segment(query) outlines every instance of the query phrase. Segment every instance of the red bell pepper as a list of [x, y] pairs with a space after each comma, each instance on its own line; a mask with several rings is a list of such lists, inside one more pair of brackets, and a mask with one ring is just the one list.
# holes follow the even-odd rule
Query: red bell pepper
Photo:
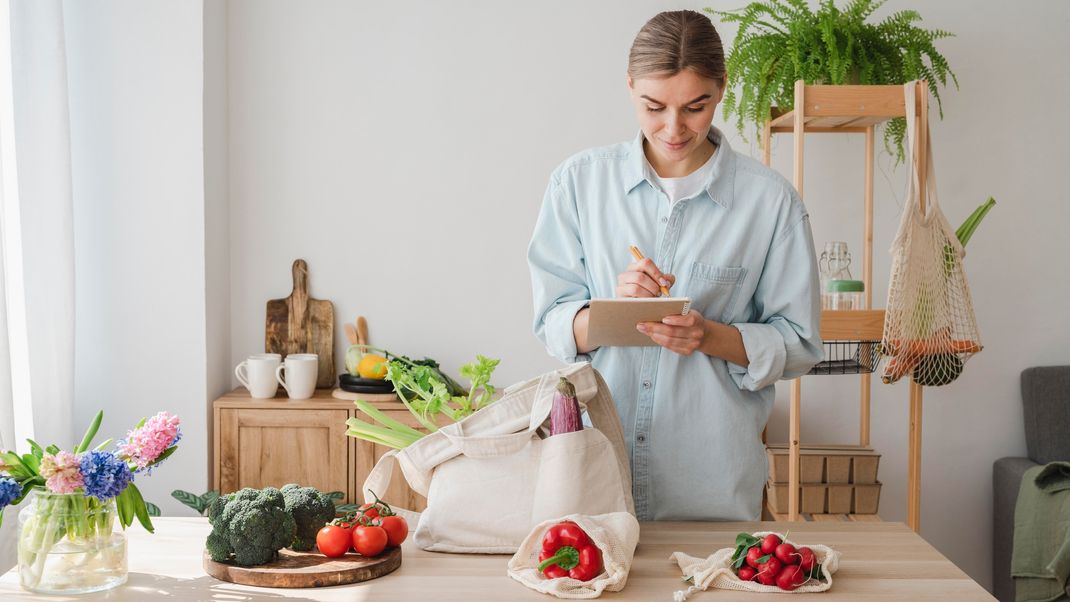
[[549, 578], [569, 577], [581, 581], [590, 581], [602, 573], [602, 557], [599, 549], [579, 526], [569, 520], [550, 527], [543, 537], [538, 569]]

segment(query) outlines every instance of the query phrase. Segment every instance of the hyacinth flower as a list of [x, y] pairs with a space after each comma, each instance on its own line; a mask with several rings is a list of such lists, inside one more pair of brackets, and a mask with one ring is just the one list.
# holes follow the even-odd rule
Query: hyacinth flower
[[164, 454], [173, 449], [181, 438], [180, 422], [178, 417], [165, 412], [160, 412], [154, 416], [143, 421], [133, 430], [128, 433], [127, 439], [120, 441], [117, 446], [119, 456], [130, 463], [131, 470], [138, 472], [158, 464], [165, 458]]
[[53, 547], [65, 537], [70, 540], [92, 540], [99, 537], [110, 537], [116, 516], [123, 529], [131, 525], [136, 518], [149, 533], [154, 531], [143, 496], [133, 482], [135, 474], [151, 469], [175, 452], [181, 436], [178, 417], [162, 412], [140, 422], [114, 450], [107, 449], [112, 443], [111, 438], [90, 450], [104, 413], [99, 411], [79, 444], [70, 453], [51, 445], [45, 448], [33, 440], [28, 440], [32, 452], [21, 455], [13, 451], [0, 451], [0, 521], [5, 506], [19, 504], [32, 489], [40, 492], [31, 514], [23, 524], [19, 536], [20, 578], [24, 586], [32, 588], [45, 576], [47, 559]]

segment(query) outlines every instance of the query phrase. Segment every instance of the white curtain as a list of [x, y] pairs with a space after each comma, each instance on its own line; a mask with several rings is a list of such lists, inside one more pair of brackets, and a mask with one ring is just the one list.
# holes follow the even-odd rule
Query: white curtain
[[[0, 448], [26, 450], [25, 437], [69, 449], [75, 444], [71, 423], [74, 375], [74, 253], [67, 78], [62, 0], [0, 0], [3, 20], [0, 24], [0, 261]], [[15, 509], [8, 509], [0, 535], [0, 572], [13, 564]]]

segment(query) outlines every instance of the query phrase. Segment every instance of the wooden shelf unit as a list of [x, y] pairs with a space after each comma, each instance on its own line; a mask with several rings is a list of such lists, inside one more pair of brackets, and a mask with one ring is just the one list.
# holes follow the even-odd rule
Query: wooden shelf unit
[[[789, 133], [794, 134], [793, 183], [801, 198], [804, 192], [804, 140], [807, 133], [857, 133], [865, 135], [864, 222], [862, 280], [865, 284], [864, 309], [853, 311], [822, 311], [822, 340], [878, 340], [882, 338], [884, 310], [872, 310], [873, 210], [875, 126], [888, 120], [907, 116], [903, 85], [851, 85], [845, 86], [807, 85], [801, 80], [795, 82], [794, 107], [790, 110], [773, 109], [762, 135], [763, 161], [769, 167], [772, 162], [772, 134]], [[916, 532], [920, 530], [920, 511], [922, 388], [911, 380], [909, 386], [908, 498], [908, 526]], [[775, 518], [796, 521], [803, 517], [799, 511], [801, 377], [792, 381], [789, 411], [789, 513]], [[928, 89], [925, 81], [917, 81], [916, 129], [918, 133], [914, 158], [919, 166], [920, 189], [925, 191], [928, 144]], [[859, 447], [868, 447], [870, 436], [870, 402], [872, 374], [860, 374], [860, 418]], [[842, 520], [844, 515], [811, 515], [811, 520]]]

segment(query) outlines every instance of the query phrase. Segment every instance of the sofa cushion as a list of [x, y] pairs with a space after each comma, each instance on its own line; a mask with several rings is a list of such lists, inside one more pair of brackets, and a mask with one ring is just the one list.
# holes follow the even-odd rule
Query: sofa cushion
[[1046, 464], [1053, 461], [1070, 460], [1070, 366], [1031, 367], [1021, 373], [1021, 383], [1027, 451], [1030, 458], [1040, 464]]

